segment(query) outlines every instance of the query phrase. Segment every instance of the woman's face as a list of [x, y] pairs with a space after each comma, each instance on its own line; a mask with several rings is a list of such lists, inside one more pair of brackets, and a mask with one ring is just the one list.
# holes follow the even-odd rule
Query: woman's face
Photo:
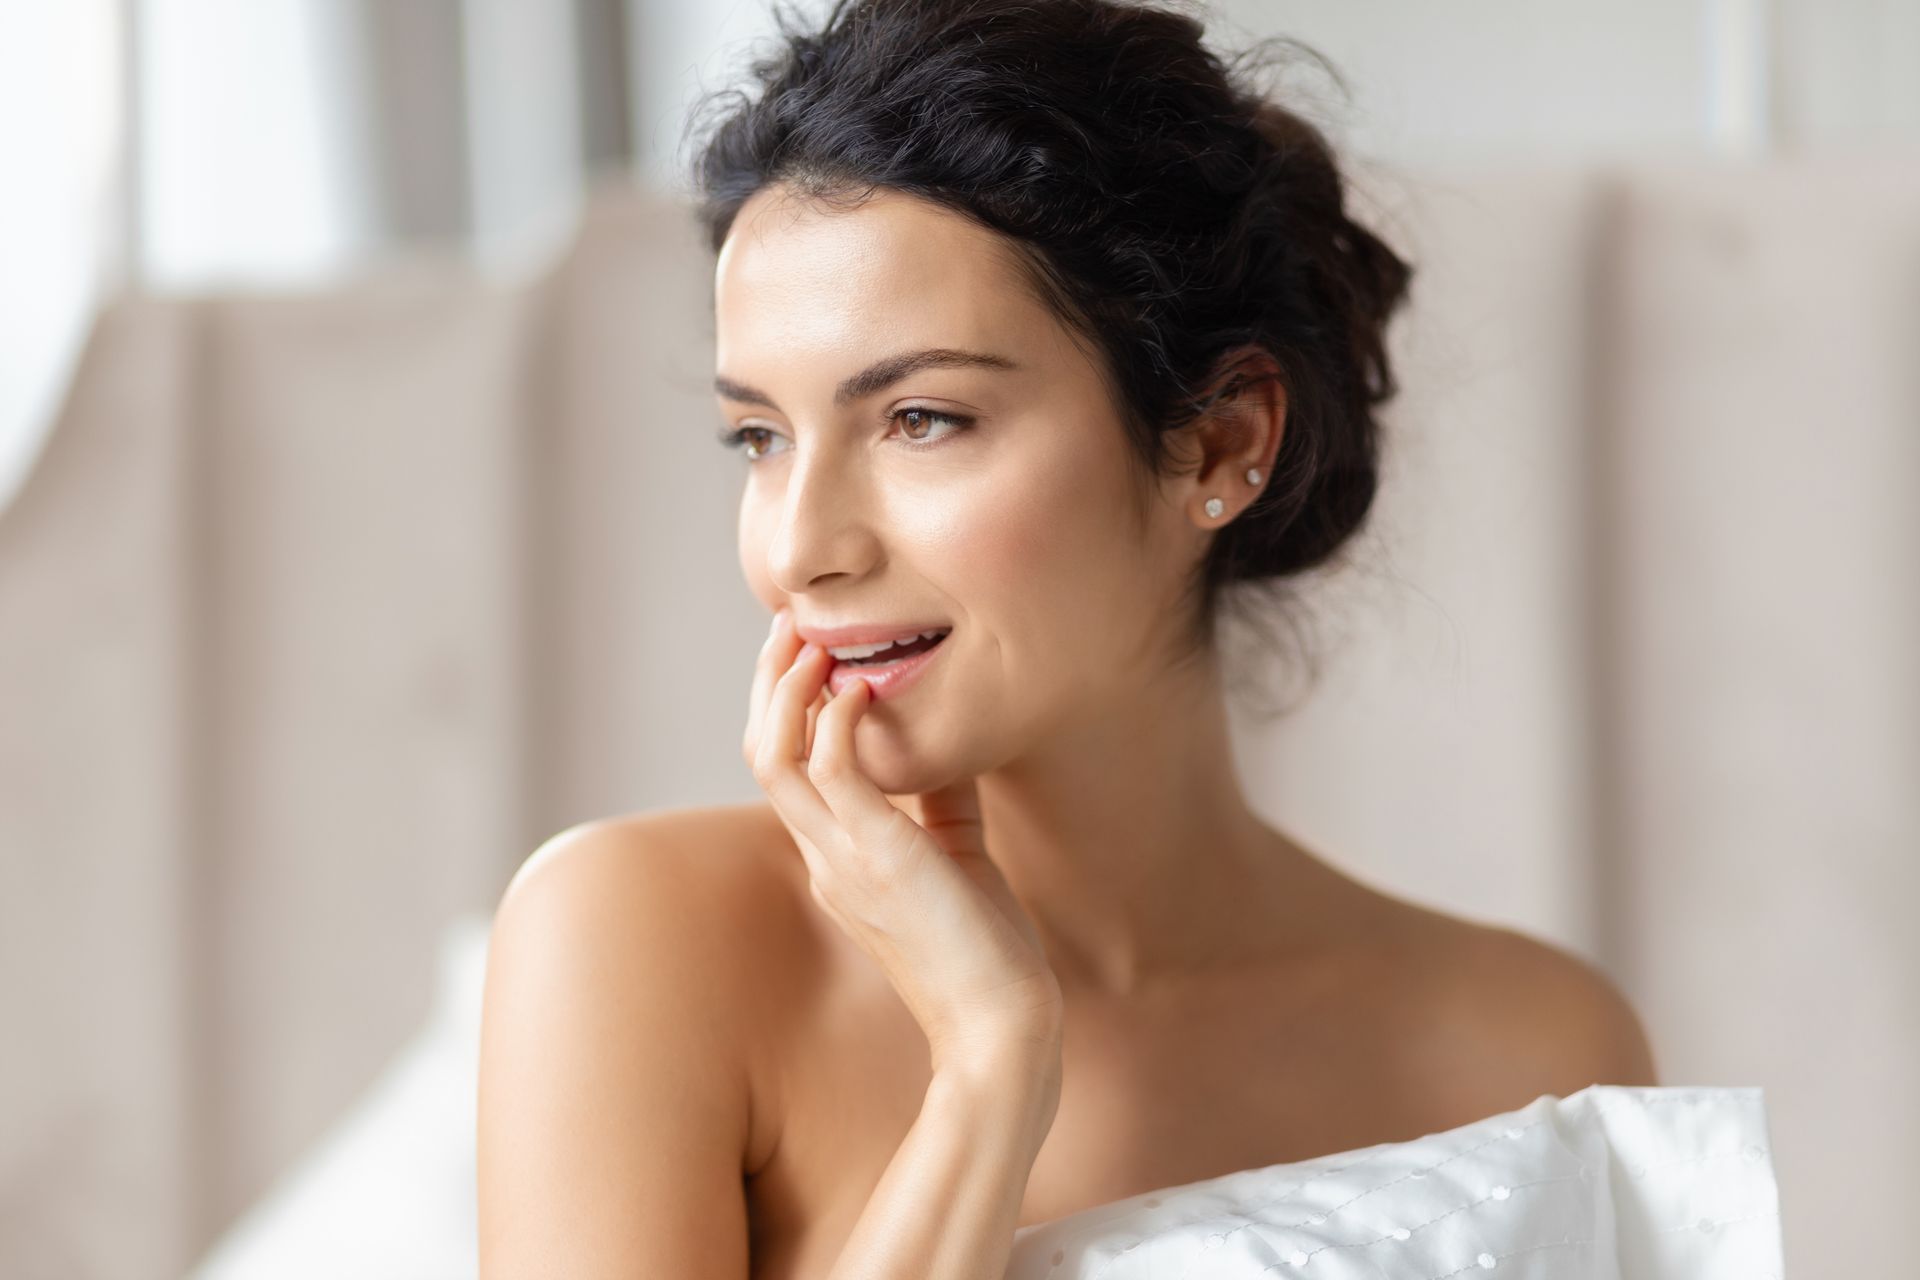
[[[1026, 289], [991, 232], [922, 199], [884, 191], [853, 211], [832, 211], [791, 200], [777, 185], [754, 194], [737, 219], [715, 265], [717, 391], [726, 431], [743, 430], [739, 554], [749, 585], [770, 611], [788, 604], [800, 632], [871, 625], [952, 628], [912, 685], [869, 706], [857, 728], [858, 754], [867, 773], [889, 795], [919, 791], [998, 766], [1162, 673], [1179, 626], [1173, 601], [1204, 548], [1202, 532], [1156, 484], [1144, 537], [1132, 523], [1126, 440], [1094, 362]], [[895, 377], [862, 373], [928, 350], [988, 356], [987, 363], [923, 364]]]

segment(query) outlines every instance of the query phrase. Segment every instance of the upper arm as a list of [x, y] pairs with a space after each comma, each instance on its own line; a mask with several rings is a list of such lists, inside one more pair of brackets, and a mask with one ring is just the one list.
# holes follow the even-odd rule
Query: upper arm
[[488, 946], [481, 1032], [477, 1146], [480, 1273], [483, 1280], [553, 1275], [574, 1278], [672, 1276], [695, 1280], [733, 1280], [748, 1274], [748, 1227], [742, 1169], [750, 1118], [746, 1061], [731, 1004], [733, 962], [712, 881], [642, 819], [574, 827], [543, 844], [516, 873], [495, 914]]

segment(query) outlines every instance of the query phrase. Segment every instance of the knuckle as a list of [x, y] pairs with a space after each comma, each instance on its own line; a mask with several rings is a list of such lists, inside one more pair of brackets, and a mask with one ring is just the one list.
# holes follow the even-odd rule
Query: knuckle
[[847, 890], [846, 878], [842, 869], [834, 865], [833, 859], [823, 859], [821, 865], [814, 868], [810, 876], [810, 888], [816, 900], [825, 905], [836, 903], [843, 898]]
[[823, 747], [817, 749], [808, 761], [807, 772], [810, 779], [816, 783], [830, 783], [841, 777], [842, 769], [837, 753], [829, 749]]
[[754, 751], [749, 760], [754, 778], [764, 787], [771, 786], [774, 780], [777, 767], [764, 743]]
[[883, 849], [871, 849], [861, 846], [850, 851], [849, 859], [857, 865], [862, 883], [874, 894], [884, 896], [893, 895], [907, 878], [905, 860]]

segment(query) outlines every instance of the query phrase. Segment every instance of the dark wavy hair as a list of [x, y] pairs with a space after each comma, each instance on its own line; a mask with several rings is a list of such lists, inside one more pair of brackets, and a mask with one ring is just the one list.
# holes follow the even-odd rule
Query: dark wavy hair
[[1216, 610], [1234, 587], [1258, 587], [1276, 605], [1296, 602], [1290, 579], [1329, 562], [1365, 522], [1377, 489], [1381, 432], [1373, 410], [1396, 393], [1383, 330], [1407, 294], [1412, 268], [1347, 210], [1346, 179], [1322, 130], [1254, 88], [1249, 72], [1268, 52], [1305, 52], [1342, 83], [1323, 58], [1295, 40], [1275, 36], [1226, 61], [1204, 46], [1203, 21], [1171, 7], [1118, 0], [835, 0], [817, 28], [775, 9], [780, 47], [750, 63], [760, 94], [730, 88], [703, 96], [689, 118], [689, 137], [708, 125], [692, 169], [697, 218], [716, 255], [747, 198], [773, 182], [828, 207], [853, 207], [877, 188], [912, 194], [958, 212], [1006, 237], [1038, 298], [1096, 356], [1131, 444], [1136, 477], [1168, 473], [1166, 436], [1271, 373], [1244, 369], [1250, 349], [1271, 356], [1286, 393], [1285, 431], [1272, 475], [1258, 501], [1217, 531], [1189, 593], [1194, 652], [1213, 646]]

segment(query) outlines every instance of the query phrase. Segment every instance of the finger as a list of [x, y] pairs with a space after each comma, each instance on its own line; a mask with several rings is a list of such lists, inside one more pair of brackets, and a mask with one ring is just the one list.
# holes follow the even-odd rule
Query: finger
[[855, 680], [820, 713], [814, 745], [808, 759], [807, 776], [857, 850], [875, 860], [873, 869], [882, 873], [896, 871], [908, 851], [904, 844], [916, 831], [913, 823], [884, 795], [859, 766], [854, 743], [854, 728], [873, 699], [871, 689], [865, 680]]
[[823, 681], [822, 687], [807, 709], [807, 727], [803, 756], [810, 758], [816, 738], [818, 717], [821, 711], [825, 709], [834, 698], [829, 689]]
[[750, 692], [748, 721], [743, 736], [743, 754], [750, 765], [755, 755], [759, 738], [764, 728], [766, 708], [778, 679], [790, 666], [801, 643], [794, 627], [790, 608], [783, 606], [776, 611], [757, 658]]
[[755, 778], [791, 824], [822, 848], [832, 847], [835, 824], [832, 813], [806, 776], [803, 767], [805, 758], [806, 708], [818, 692], [831, 659], [817, 644], [805, 643], [791, 665], [775, 682], [767, 706], [754, 762]]

